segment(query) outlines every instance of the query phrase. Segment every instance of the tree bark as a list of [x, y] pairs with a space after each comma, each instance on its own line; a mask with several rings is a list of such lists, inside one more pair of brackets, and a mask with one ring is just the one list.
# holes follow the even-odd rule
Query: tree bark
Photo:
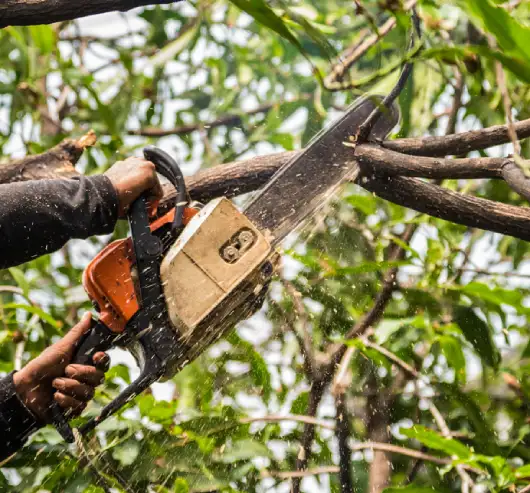
[[5, 0], [0, 3], [0, 29], [12, 25], [16, 26], [48, 24], [114, 11], [127, 11], [137, 7], [149, 5], [157, 5], [175, 3], [181, 0]]
[[[433, 136], [417, 138], [408, 138], [386, 141], [383, 143], [383, 147], [396, 151], [408, 154], [427, 156], [461, 155], [476, 150], [483, 149], [510, 142], [509, 131], [507, 125], [498, 125], [487, 128], [442, 136]], [[523, 139], [530, 136], [530, 118], [513, 124], [518, 138]]]
[[74, 167], [78, 160], [81, 156], [85, 148], [92, 146], [96, 141], [96, 137], [93, 131], [78, 139], [68, 139], [64, 140], [56, 146], [42, 154], [32, 155], [19, 159], [9, 161], [9, 162], [0, 166], [0, 183], [6, 183], [42, 179], [66, 178], [74, 176], [78, 174]]
[[[390, 439], [389, 424], [390, 426], [390, 417], [389, 415], [391, 399], [386, 393], [377, 393], [377, 385], [374, 378], [369, 388], [374, 391], [372, 396], [367, 399], [367, 408], [368, 422], [367, 424], [369, 440], [375, 442], [388, 443]], [[368, 493], [379, 493], [385, 489], [388, 485], [391, 474], [391, 463], [384, 451], [374, 450], [369, 472], [369, 480]]]

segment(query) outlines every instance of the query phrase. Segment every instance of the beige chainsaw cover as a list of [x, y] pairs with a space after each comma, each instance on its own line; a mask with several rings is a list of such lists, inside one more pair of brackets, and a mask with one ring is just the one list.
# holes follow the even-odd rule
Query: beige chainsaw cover
[[[228, 316], [233, 317], [240, 296], [234, 295], [234, 300], [229, 302], [227, 298], [238, 288], [239, 293], [244, 283], [246, 296], [253, 293], [257, 295], [263, 289], [263, 283], [271, 277], [273, 266], [268, 260], [273, 252], [270, 243], [245, 215], [240, 212], [231, 201], [225, 198], [219, 198], [209, 203], [193, 218], [167, 253], [161, 265], [161, 275], [166, 301], [171, 322], [180, 333], [185, 342], [200, 338], [200, 334], [193, 334], [198, 328], [203, 331], [205, 327], [199, 328], [199, 324], [207, 318], [211, 320], [210, 325], [219, 323]], [[212, 318], [216, 309], [222, 312]], [[269, 269], [263, 269], [267, 262]]]

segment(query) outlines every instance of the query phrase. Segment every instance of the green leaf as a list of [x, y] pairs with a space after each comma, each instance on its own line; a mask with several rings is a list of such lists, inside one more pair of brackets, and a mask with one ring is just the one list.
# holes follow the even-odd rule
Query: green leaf
[[504, 8], [495, 5], [489, 0], [460, 0], [459, 4], [466, 12], [484, 31], [493, 35], [496, 39], [500, 49], [505, 53], [510, 54], [525, 61], [530, 64], [530, 56], [528, 53], [528, 46], [530, 46], [530, 28], [520, 23]]
[[426, 446], [433, 449], [441, 451], [452, 457], [455, 456], [461, 459], [470, 459], [473, 452], [460, 442], [454, 439], [444, 437], [433, 430], [420, 425], [416, 425], [411, 428], [401, 428], [399, 432], [408, 437], [419, 441]]
[[493, 331], [488, 324], [476, 315], [475, 311], [470, 307], [459, 305], [455, 307], [453, 312], [455, 321], [457, 323], [465, 337], [472, 345], [484, 363], [497, 370], [501, 359], [500, 353], [493, 341]]
[[417, 317], [407, 317], [409, 318], [395, 319], [388, 318], [382, 320], [378, 325], [375, 334], [376, 339], [378, 344], [383, 344], [397, 331], [402, 327], [411, 323], [415, 321]]
[[122, 466], [128, 466], [134, 463], [138, 456], [140, 451], [140, 444], [135, 439], [131, 439], [116, 447], [112, 448], [112, 457], [121, 463]]
[[231, 3], [235, 5], [241, 10], [248, 14], [261, 24], [272, 30], [294, 45], [304, 57], [308, 58], [306, 51], [296, 37], [292, 33], [284, 22], [268, 5], [264, 0], [230, 0]]
[[176, 402], [160, 401], [156, 401], [152, 395], [144, 395], [139, 400], [138, 405], [142, 416], [146, 416], [155, 423], [166, 424], [172, 423], [176, 412]]
[[516, 469], [515, 474], [518, 479], [522, 478], [526, 478], [530, 477], [530, 464], [526, 464], [526, 465], [520, 467]]
[[358, 209], [363, 213], [368, 216], [376, 213], [378, 208], [377, 205], [376, 198], [372, 196], [364, 195], [351, 195], [346, 198], [346, 202], [347, 202], [355, 208]]
[[530, 62], [524, 59], [508, 55], [500, 51], [491, 49], [485, 46], [468, 46], [456, 45], [458, 46], [446, 47], [446, 46], [427, 49], [421, 52], [419, 59], [426, 59], [435, 58], [439, 60], [448, 62], [465, 61], [471, 59], [478, 55], [493, 61], [498, 61], [515, 75], [523, 82], [530, 83]]
[[225, 448], [219, 454], [218, 460], [224, 463], [231, 463], [244, 460], [249, 460], [258, 457], [265, 457], [272, 458], [273, 456], [268, 447], [262, 443], [252, 439], [245, 440], [240, 440]]
[[34, 26], [29, 26], [28, 28], [31, 36], [34, 43], [39, 49], [41, 53], [45, 55], [51, 53], [55, 47], [56, 41], [56, 32], [51, 26], [47, 25], [38, 25]]
[[380, 272], [393, 267], [397, 267], [410, 264], [406, 261], [392, 261], [374, 262], [366, 261], [350, 267], [337, 268], [325, 273], [324, 278], [333, 277], [342, 277], [346, 275], [355, 275], [363, 273]]
[[173, 486], [172, 491], [174, 493], [188, 493], [189, 491], [189, 486], [187, 481], [183, 478], [177, 478]]
[[57, 329], [61, 328], [61, 324], [50, 315], [45, 312], [41, 309], [35, 306], [23, 304], [14, 303], [11, 303], [4, 305], [4, 308], [9, 309], [20, 309], [25, 311], [31, 314], [36, 315], [42, 320], [43, 320], [53, 327]]
[[469, 421], [475, 434], [474, 441], [481, 449], [485, 453], [492, 456], [499, 455], [500, 450], [496, 442], [492, 437], [495, 437], [495, 433], [475, 399], [473, 395], [462, 392], [456, 385], [444, 383], [436, 383], [440, 393], [440, 404], [446, 405], [448, 402], [454, 405], [458, 405]]
[[29, 294], [30, 286], [28, 281], [26, 280], [24, 272], [20, 269], [16, 267], [13, 267], [8, 269], [11, 275], [20, 289], [22, 290], [24, 297], [28, 298]]
[[249, 355], [250, 359], [251, 371], [251, 376], [254, 383], [256, 387], [261, 388], [264, 398], [268, 400], [272, 391], [272, 387], [270, 374], [266, 363], [264, 359], [258, 352], [253, 349]]
[[200, 25], [199, 18], [196, 18], [189, 28], [180, 32], [178, 37], [173, 41], [169, 43], [148, 60], [148, 64], [154, 68], [162, 66], [173, 60], [183, 51], [188, 47], [198, 34]]
[[384, 489], [382, 493], [437, 493], [441, 491], [433, 487], [419, 486], [412, 484], [402, 487], [392, 487]]
[[503, 305], [508, 305], [514, 307], [521, 313], [529, 312], [525, 309], [522, 304], [524, 297], [523, 293], [515, 289], [511, 290], [498, 287], [492, 287], [480, 282], [471, 282], [463, 286], [458, 286], [454, 288], [468, 296], [487, 301], [500, 307]]
[[436, 338], [447, 361], [449, 366], [455, 370], [456, 380], [462, 383], [466, 381], [466, 362], [462, 347], [462, 343], [455, 337], [448, 335], [442, 335]]

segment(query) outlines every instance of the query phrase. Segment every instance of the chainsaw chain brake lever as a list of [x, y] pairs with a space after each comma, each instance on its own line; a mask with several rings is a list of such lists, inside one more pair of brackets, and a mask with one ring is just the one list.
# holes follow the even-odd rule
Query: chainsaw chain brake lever
[[[128, 323], [124, 333], [113, 333], [103, 322], [97, 322], [79, 343], [72, 363], [93, 366], [93, 355], [99, 351], [106, 351], [124, 340], [126, 346], [132, 339], [140, 347], [143, 363], [140, 376], [115, 399], [104, 408], [99, 416], [88, 421], [79, 429], [82, 435], [93, 429], [102, 421], [115, 412], [163, 375], [167, 364], [176, 357], [180, 346], [177, 335], [172, 328], [170, 323], [160, 278], [159, 265], [163, 249], [162, 241], [151, 232], [147, 198], [143, 195], [134, 201], [128, 212], [128, 218], [138, 275], [140, 309]], [[155, 164], [156, 171], [167, 178], [177, 188], [177, 202], [172, 230], [175, 235], [182, 225], [182, 219], [186, 198], [186, 190], [183, 175], [178, 165], [170, 156], [160, 149], [151, 146], [144, 148], [144, 156]], [[51, 407], [52, 421], [64, 440], [70, 443], [74, 442], [74, 434], [58, 403], [53, 402]]]

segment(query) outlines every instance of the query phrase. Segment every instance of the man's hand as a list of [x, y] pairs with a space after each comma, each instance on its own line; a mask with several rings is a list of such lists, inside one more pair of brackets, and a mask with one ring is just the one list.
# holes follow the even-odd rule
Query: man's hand
[[132, 157], [122, 161], [116, 162], [105, 174], [111, 181], [117, 193], [119, 202], [119, 216], [123, 217], [131, 204], [143, 193], [148, 191], [150, 201], [156, 201], [162, 198], [163, 192], [155, 170], [155, 164], [142, 158]]
[[91, 327], [91, 316], [88, 312], [78, 324], [73, 327], [61, 340], [48, 348], [39, 356], [30, 362], [13, 376], [14, 382], [17, 393], [28, 409], [32, 411], [36, 417], [45, 422], [50, 423], [48, 411], [53, 399], [67, 412], [68, 417], [79, 415], [94, 396], [94, 389], [104, 381], [104, 373], [109, 367], [109, 358], [105, 353], [101, 352], [96, 353], [93, 358], [96, 367], [70, 364], [76, 344]]

